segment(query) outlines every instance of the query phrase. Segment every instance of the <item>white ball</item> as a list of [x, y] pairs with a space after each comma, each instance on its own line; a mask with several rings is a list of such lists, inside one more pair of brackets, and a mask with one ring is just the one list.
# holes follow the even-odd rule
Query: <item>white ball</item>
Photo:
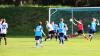
[[70, 22], [74, 21], [72, 20], [74, 19], [70, 19]]
[[99, 26], [100, 24], [98, 23], [97, 25]]

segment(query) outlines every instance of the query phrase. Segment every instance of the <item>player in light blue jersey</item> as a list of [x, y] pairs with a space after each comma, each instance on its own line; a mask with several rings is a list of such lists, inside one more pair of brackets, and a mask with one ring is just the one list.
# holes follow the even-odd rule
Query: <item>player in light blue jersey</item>
[[39, 46], [39, 42], [41, 46], [42, 44], [42, 34], [46, 35], [45, 34], [43, 31], [42, 22], [39, 22], [38, 26], [36, 26], [35, 31], [35, 35], [36, 45], [37, 49]]
[[58, 38], [57, 34], [58, 36], [57, 32], [58, 28], [58, 25], [53, 22], [55, 21], [52, 21], [53, 31], [54, 32], [53, 35], [56, 39], [56, 42]]
[[65, 20], [62, 18], [61, 19], [61, 20], [58, 26], [59, 38], [60, 44], [64, 44], [64, 27], [65, 25], [63, 21]]
[[90, 42], [92, 40], [93, 36], [96, 31], [96, 25], [100, 24], [95, 22], [98, 21], [94, 18], [92, 18], [92, 20], [90, 24], [89, 26], [88, 24], [89, 30], [89, 34]]

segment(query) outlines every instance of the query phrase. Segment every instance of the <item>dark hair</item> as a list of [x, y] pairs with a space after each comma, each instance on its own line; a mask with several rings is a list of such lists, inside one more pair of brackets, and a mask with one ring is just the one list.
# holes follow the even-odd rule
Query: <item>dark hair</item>
[[40, 20], [39, 25], [42, 25], [42, 22]]

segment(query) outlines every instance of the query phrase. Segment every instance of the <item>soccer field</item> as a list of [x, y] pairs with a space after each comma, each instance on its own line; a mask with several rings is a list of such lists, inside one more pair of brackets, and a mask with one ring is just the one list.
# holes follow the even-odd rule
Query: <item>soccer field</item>
[[[98, 34], [97, 33], [95, 37], [91, 42], [87, 40], [85, 40], [85, 39], [81, 37], [73, 38], [69, 39], [69, 41], [65, 41], [65, 44], [63, 45], [59, 45], [58, 41], [57, 40], [56, 42], [54, 38], [52, 41], [49, 40], [45, 42], [43, 42], [43, 47], [41, 48], [36, 48], [35, 45], [35, 41], [33, 37], [34, 36], [8, 36], [8, 44], [9, 45], [5, 46], [2, 40], [2, 45], [0, 47], [0, 56], [100, 56], [100, 37], [99, 39], [100, 35]], [[14, 37], [16, 38], [13, 38]]]

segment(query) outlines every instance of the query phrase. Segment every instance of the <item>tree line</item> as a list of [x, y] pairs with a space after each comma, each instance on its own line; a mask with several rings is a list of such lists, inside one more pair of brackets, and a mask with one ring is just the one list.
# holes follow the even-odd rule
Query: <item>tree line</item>
[[11, 4], [9, 5], [13, 4], [17, 6], [21, 5], [22, 6], [26, 4], [40, 5], [60, 5], [64, 6], [65, 5], [78, 7], [83, 6], [87, 6], [85, 7], [92, 6], [100, 6], [100, 0], [0, 0], [0, 4]]

